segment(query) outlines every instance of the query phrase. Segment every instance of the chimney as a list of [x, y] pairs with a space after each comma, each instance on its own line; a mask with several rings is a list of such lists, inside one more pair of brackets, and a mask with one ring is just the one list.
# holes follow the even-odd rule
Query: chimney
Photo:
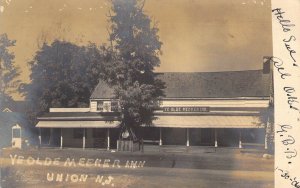
[[271, 70], [271, 61], [272, 57], [270, 56], [264, 56], [263, 59], [263, 74], [269, 74]]

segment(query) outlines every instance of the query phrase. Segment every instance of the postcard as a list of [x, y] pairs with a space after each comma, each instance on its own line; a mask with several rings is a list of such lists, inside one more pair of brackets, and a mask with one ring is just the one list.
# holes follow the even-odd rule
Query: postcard
[[47, 1], [22, 0], [1, 0], [0, 5], [0, 177], [0, 187], [194, 187], [263, 188], [300, 187], [300, 170], [299, 150], [300, 114], [299, 95], [300, 85], [299, 56], [300, 20], [298, 14], [300, 2], [296, 0], [220, 0], [216, 1], [202, 0], [58, 0]]

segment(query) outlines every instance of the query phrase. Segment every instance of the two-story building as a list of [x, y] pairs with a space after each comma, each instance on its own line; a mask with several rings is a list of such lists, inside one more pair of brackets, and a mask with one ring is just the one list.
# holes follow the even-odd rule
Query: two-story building
[[[155, 113], [156, 119], [151, 127], [143, 127], [138, 131], [144, 140], [161, 145], [211, 146], [218, 147], [237, 147], [241, 148], [250, 145], [259, 145], [263, 146], [265, 143], [265, 124], [263, 116], [268, 109], [269, 105], [270, 91], [270, 74], [263, 74], [263, 70], [251, 70], [247, 71], [209, 72], [185, 73], [157, 73], [157, 76], [166, 84], [165, 95], [160, 102], [160, 107]], [[52, 143], [61, 147], [106, 148], [115, 148], [119, 130], [120, 118], [118, 111], [118, 101], [114, 99], [114, 90], [101, 80], [90, 97], [90, 108], [51, 108], [50, 112], [39, 118], [37, 126], [41, 130], [40, 143], [43, 144]]]

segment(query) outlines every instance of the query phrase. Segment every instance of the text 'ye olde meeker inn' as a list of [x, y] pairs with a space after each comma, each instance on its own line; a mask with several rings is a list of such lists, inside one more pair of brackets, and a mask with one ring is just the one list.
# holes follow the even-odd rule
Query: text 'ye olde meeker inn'
[[[262, 115], [264, 111], [268, 110], [270, 104], [271, 78], [270, 73], [264, 74], [262, 70], [249, 70], [245, 71], [211, 72], [185, 73], [157, 73], [157, 76], [166, 84], [165, 93], [165, 97], [161, 99], [159, 109], [155, 111], [155, 119], [152, 126], [148, 127], [141, 127], [139, 133], [146, 143], [153, 144], [160, 146], [167, 145], [198, 146], [229, 147], [242, 148], [252, 146], [266, 147], [265, 125]], [[118, 101], [114, 99], [114, 90], [101, 80], [94, 90], [90, 98], [90, 104], [89, 108], [50, 108], [49, 112], [38, 118], [39, 122], [37, 123], [36, 127], [40, 128], [40, 144], [61, 147], [95, 148], [114, 149], [117, 147], [117, 140], [119, 135], [120, 117], [118, 110]]]

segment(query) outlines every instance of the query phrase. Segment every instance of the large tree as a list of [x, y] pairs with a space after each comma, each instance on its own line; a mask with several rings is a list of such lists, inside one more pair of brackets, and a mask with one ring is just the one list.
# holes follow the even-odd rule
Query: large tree
[[16, 78], [19, 76], [19, 69], [15, 64], [14, 59], [15, 57], [13, 53], [9, 51], [9, 48], [15, 46], [16, 41], [14, 40], [10, 40], [6, 34], [1, 34], [0, 37], [0, 105], [2, 105], [2, 103], [7, 103], [11, 101], [12, 99], [11, 95], [18, 90], [17, 89], [17, 88], [20, 81]]
[[36, 117], [49, 110], [50, 107], [86, 107], [89, 103], [89, 98], [93, 89], [98, 83], [100, 72], [102, 69], [102, 63], [105, 59], [105, 48], [103, 47], [98, 48], [95, 44], [90, 44], [87, 46], [78, 46], [69, 42], [61, 41], [55, 41], [50, 45], [45, 43], [42, 47], [36, 54], [33, 60], [29, 63], [31, 67], [31, 82], [23, 86], [22, 90], [27, 99], [31, 102], [32, 106], [30, 114], [30, 119], [34, 122]]
[[119, 99], [120, 103], [122, 118], [122, 130], [133, 130], [142, 125], [151, 125], [154, 118], [153, 112], [158, 107], [159, 97], [163, 95], [164, 83], [155, 77], [154, 69], [160, 65], [159, 55], [161, 54], [161, 48], [162, 42], [160, 42], [158, 34], [158, 29], [155, 24], [145, 13], [144, 6], [145, 1], [137, 0], [112, 0], [112, 10], [109, 16], [111, 25], [110, 30], [110, 39], [114, 56], [111, 62], [106, 65], [105, 78], [107, 82], [115, 87], [116, 98]]

